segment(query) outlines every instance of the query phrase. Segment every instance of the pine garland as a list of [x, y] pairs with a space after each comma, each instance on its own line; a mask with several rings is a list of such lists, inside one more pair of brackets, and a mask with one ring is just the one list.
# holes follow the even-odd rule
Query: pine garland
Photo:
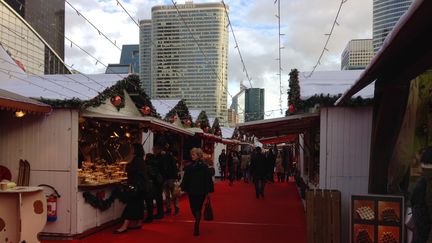
[[143, 90], [140, 85], [140, 81], [138, 75], [132, 74], [122, 80], [118, 81], [115, 85], [107, 88], [97, 96], [89, 100], [81, 100], [77, 98], [67, 99], [62, 100], [56, 99], [46, 99], [42, 97], [38, 100], [51, 106], [55, 108], [75, 108], [83, 110], [89, 107], [97, 107], [104, 103], [106, 100], [116, 96], [121, 96], [122, 100], [121, 104], [116, 108], [119, 109], [124, 108], [125, 104], [124, 91], [125, 89], [128, 94], [133, 94], [132, 99], [139, 110], [144, 115], [140, 108], [146, 106], [150, 107], [151, 111], [150, 115], [154, 117], [160, 118], [160, 115], [156, 111], [149, 98]]
[[191, 126], [193, 126], [192, 122], [192, 118], [190, 114], [189, 110], [184, 99], [181, 99], [176, 105], [176, 106], [171, 109], [166, 115], [164, 119], [165, 121], [170, 122], [171, 122], [171, 120], [174, 115], [178, 115], [178, 119], [180, 119], [181, 123], [185, 125], [185, 121], [188, 120], [191, 122]]
[[125, 202], [125, 199], [122, 194], [123, 194], [121, 190], [117, 187], [116, 189], [115, 187], [111, 194], [107, 199], [101, 199], [100, 197], [96, 196], [89, 192], [83, 192], [83, 196], [85, 200], [85, 202], [90, 204], [91, 206], [100, 210], [103, 211], [107, 210], [112, 204], [115, 200], [115, 199], [119, 199], [120, 201]]
[[218, 118], [215, 118], [215, 120], [211, 129], [211, 133], [216, 135], [218, 136], [222, 136], [222, 132], [220, 127], [219, 120]]
[[205, 111], [201, 111], [199, 115], [198, 116], [196, 123], [197, 124], [199, 124], [201, 129], [205, 130], [206, 127], [210, 128], [208, 116], [207, 116]]
[[[324, 94], [317, 94], [305, 100], [301, 100], [300, 93], [299, 79], [298, 77], [299, 73], [297, 69], [292, 69], [289, 75], [290, 76], [289, 80], [288, 103], [288, 109], [285, 114], [287, 116], [302, 113], [308, 112], [309, 109], [314, 107], [317, 105], [325, 107], [329, 107], [333, 106], [336, 101], [343, 95], [341, 94], [336, 95]], [[349, 99], [344, 106], [353, 107], [372, 105], [374, 101], [373, 98], [363, 98], [359, 95], [358, 97]]]

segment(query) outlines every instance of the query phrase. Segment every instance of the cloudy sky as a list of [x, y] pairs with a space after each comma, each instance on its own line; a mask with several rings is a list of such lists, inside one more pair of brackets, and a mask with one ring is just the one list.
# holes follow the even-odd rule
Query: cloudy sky
[[[284, 116], [278, 111], [271, 111], [279, 108], [279, 95], [280, 91], [278, 71], [278, 34], [277, 3], [273, 0], [224, 0], [230, 9], [229, 14], [241, 52], [254, 88], [265, 88], [266, 96], [265, 102], [266, 118]], [[281, 2], [281, 12], [282, 54], [282, 105], [285, 110], [287, 105], [288, 72], [295, 67], [301, 71], [311, 71], [324, 47], [327, 36], [324, 34], [329, 33], [341, 1], [342, 0], [286, 0]], [[350, 39], [371, 38], [372, 34], [372, 0], [348, 0], [343, 5], [337, 21], [339, 25], [335, 27], [325, 54], [317, 71], [340, 70], [340, 55]], [[117, 4], [117, 0], [67, 0], [107, 36], [120, 47], [124, 44], [139, 44], [139, 28]], [[66, 3], [66, 36], [99, 59], [103, 64], [118, 63], [120, 58], [120, 51], [93, 28]], [[66, 40], [65, 43], [66, 63], [79, 71], [91, 74], [105, 72], [105, 67], [90, 57]], [[239, 55], [235, 49], [235, 44], [230, 31], [228, 69], [229, 93], [234, 96], [239, 90], [240, 81], [244, 81], [245, 86], [250, 87], [242, 68]], [[151, 19], [151, 7], [157, 5], [172, 5], [171, 0], [119, 0], [135, 20]], [[211, 2], [217, 2], [217, 0], [195, 0], [194, 3]], [[183, 4], [185, 0], [177, 0], [177, 4]], [[227, 104], [231, 103], [230, 96]]]

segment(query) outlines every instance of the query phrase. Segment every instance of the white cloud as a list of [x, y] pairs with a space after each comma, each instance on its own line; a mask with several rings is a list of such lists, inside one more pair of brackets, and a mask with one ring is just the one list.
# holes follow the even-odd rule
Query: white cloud
[[[265, 110], [279, 109], [279, 93], [278, 60], [278, 39], [277, 6], [274, 1], [250, 0], [224, 0], [229, 7], [229, 13], [240, 49], [253, 86], [266, 89]], [[341, 0], [291, 0], [281, 2], [281, 25], [282, 41], [284, 48], [282, 52], [282, 106], [287, 107], [286, 94], [288, 74], [293, 67], [303, 71], [311, 70], [322, 50], [326, 39], [325, 33], [329, 33]], [[361, 1], [347, 1], [342, 7], [338, 20], [339, 25], [335, 27], [328, 46], [329, 51], [324, 54], [321, 64], [316, 70], [340, 70], [340, 56], [349, 40], [359, 38], [371, 38], [372, 20], [372, 0]], [[71, 4], [82, 12], [87, 18], [120, 47], [124, 44], [134, 44], [139, 42], [139, 29], [115, 1], [106, 1], [70, 0]], [[66, 4], [66, 35], [105, 64], [119, 62], [120, 52], [79, 16]], [[102, 73], [106, 69], [101, 65], [95, 65], [96, 61], [89, 57], [74, 46], [70, 48], [70, 42], [66, 41], [66, 63], [85, 73]], [[244, 80], [244, 85], [249, 86], [236, 50], [234, 41], [230, 32], [229, 49], [229, 91], [233, 96], [239, 89], [239, 81]], [[122, 0], [122, 4], [135, 19], [151, 19], [151, 8], [156, 5], [173, 4], [168, 0]], [[193, 1], [197, 2], [219, 2], [214, 0]], [[277, 112], [273, 112], [272, 117], [281, 115]], [[175, 1], [180, 4], [185, 1]]]

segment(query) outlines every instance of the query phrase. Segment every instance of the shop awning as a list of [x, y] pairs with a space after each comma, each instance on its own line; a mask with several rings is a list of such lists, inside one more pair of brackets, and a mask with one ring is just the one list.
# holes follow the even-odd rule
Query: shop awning
[[113, 121], [117, 121], [132, 122], [141, 123], [148, 126], [151, 130], [162, 130], [169, 131], [181, 134], [190, 136], [194, 136], [195, 133], [184, 128], [182, 128], [154, 117], [146, 116], [141, 117], [137, 116], [118, 116], [96, 113], [88, 112], [84, 112], [80, 115], [83, 117], [93, 118], [106, 120]]
[[293, 142], [296, 140], [297, 136], [297, 134], [292, 134], [283, 136], [275, 137], [270, 137], [259, 139], [259, 141], [263, 144], [277, 144]]
[[6, 110], [17, 111], [21, 110], [27, 113], [39, 114], [43, 114], [50, 113], [52, 110], [51, 106], [29, 98], [20, 95], [1, 89], [0, 90], [0, 110]]
[[339, 100], [334, 105], [342, 105], [351, 97], [369, 84], [378, 79], [385, 79], [395, 83], [402, 81], [408, 81], [416, 77], [427, 69], [432, 67], [432, 36], [430, 32], [432, 29], [432, 1], [428, 0], [416, 0], [411, 5], [407, 12], [401, 18], [393, 30], [387, 37], [379, 51], [365, 70], [351, 88], [347, 90]]
[[301, 133], [310, 128], [319, 127], [320, 121], [319, 113], [306, 113], [304, 114], [294, 115], [286, 117], [256, 121], [243, 123], [237, 125], [240, 132], [248, 134], [252, 134], [259, 139], [266, 138], [271, 138], [284, 137], [288, 135]]

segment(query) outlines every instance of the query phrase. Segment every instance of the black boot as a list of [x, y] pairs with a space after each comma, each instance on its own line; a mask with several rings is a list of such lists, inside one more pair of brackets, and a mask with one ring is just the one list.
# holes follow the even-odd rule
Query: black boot
[[198, 236], [199, 234], [199, 226], [201, 217], [201, 213], [202, 212], [198, 211], [194, 213], [195, 219], [194, 230], [193, 234], [194, 236]]

